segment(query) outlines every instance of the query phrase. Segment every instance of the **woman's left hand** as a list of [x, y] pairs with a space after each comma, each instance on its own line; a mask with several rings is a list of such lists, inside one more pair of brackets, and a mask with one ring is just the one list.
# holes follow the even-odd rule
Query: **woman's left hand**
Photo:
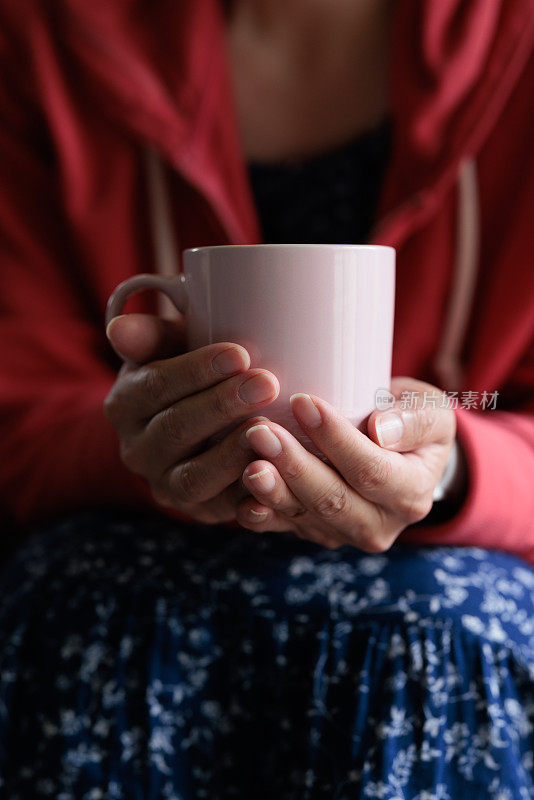
[[[247, 437], [251, 446], [263, 460], [251, 462], [243, 472], [243, 482], [252, 495], [241, 502], [237, 510], [237, 521], [246, 528], [257, 531], [292, 531], [299, 536], [331, 548], [349, 544], [369, 553], [385, 552], [406, 527], [424, 518], [433, 506], [433, 493], [444, 472], [456, 434], [455, 413], [441, 403], [443, 392], [428, 384], [410, 378], [394, 378], [390, 388], [397, 401], [388, 411], [373, 411], [368, 420], [368, 437], [325, 401], [313, 396], [311, 407], [305, 396], [299, 395], [293, 400], [292, 409], [296, 420], [315, 445], [331, 462], [331, 467], [309, 452], [283, 427], [270, 421], [249, 429]], [[410, 407], [404, 409], [400, 397], [410, 392]], [[432, 406], [425, 402], [430, 392], [437, 401]]]

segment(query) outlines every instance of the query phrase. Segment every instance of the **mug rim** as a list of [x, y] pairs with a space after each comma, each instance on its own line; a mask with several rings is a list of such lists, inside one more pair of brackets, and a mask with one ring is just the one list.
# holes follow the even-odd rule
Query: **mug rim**
[[395, 248], [389, 245], [361, 244], [338, 244], [290, 243], [286, 244], [266, 243], [267, 244], [220, 245], [204, 246], [188, 248], [183, 251], [184, 255], [190, 253], [200, 253], [208, 251], [216, 251], [232, 249], [238, 249], [242, 250], [249, 249], [295, 249], [299, 248], [318, 249], [355, 250], [359, 251], [364, 250], [372, 250], [383, 251], [388, 250], [396, 253]]

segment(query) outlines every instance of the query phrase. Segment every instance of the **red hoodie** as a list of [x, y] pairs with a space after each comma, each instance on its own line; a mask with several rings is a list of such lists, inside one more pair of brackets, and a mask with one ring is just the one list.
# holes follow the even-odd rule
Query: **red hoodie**
[[[104, 336], [104, 304], [115, 285], [134, 273], [156, 270], [148, 203], [146, 153], [156, 151], [166, 168], [176, 233], [181, 246], [259, 242], [259, 228], [238, 135], [225, 51], [223, 22], [218, 0], [91, 0], [16, 0], [0, 0], [0, 441], [0, 499], [3, 514], [26, 525], [77, 509], [150, 505], [149, 492], [120, 462], [117, 436], [103, 417], [102, 404], [119, 366]], [[458, 409], [459, 434], [469, 461], [469, 493], [461, 512], [448, 523], [403, 532], [401, 540], [440, 544], [470, 544], [513, 551], [534, 562], [534, 271], [531, 267], [534, 218], [534, 0], [396, 0], [391, 67], [393, 149], [372, 241], [395, 246], [398, 253], [396, 320], [393, 371], [472, 393], [499, 391], [498, 410]], [[155, 297], [143, 295], [129, 307], [154, 312]]]

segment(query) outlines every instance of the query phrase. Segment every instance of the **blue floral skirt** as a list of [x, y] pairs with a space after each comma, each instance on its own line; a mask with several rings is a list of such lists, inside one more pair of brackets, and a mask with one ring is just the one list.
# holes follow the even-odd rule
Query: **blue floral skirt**
[[10, 800], [186, 800], [199, 799], [342, 800], [486, 800], [530, 800], [534, 795], [534, 570], [515, 556], [473, 548], [394, 546], [387, 554], [369, 555], [348, 547], [332, 552], [283, 534], [260, 534], [220, 527], [189, 527], [159, 516], [87, 513], [37, 532], [5, 568], [0, 579], [0, 797]]

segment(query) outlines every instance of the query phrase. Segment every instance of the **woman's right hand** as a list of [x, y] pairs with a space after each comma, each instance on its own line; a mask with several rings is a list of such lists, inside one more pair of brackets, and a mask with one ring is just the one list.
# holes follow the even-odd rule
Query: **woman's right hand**
[[118, 354], [129, 362], [123, 365], [104, 405], [105, 415], [119, 435], [122, 462], [132, 471], [146, 478], [157, 502], [182, 512], [202, 523], [224, 523], [235, 519], [237, 505], [249, 493], [241, 481], [243, 470], [256, 457], [244, 434], [247, 429], [264, 418], [255, 416], [242, 422], [221, 441], [208, 448], [207, 439], [251, 412], [259, 410], [276, 399], [280, 388], [277, 378], [267, 370], [250, 368], [250, 356], [242, 346], [229, 342], [213, 344], [185, 353], [184, 319], [170, 321], [142, 314], [118, 316], [108, 326], [108, 338]]

